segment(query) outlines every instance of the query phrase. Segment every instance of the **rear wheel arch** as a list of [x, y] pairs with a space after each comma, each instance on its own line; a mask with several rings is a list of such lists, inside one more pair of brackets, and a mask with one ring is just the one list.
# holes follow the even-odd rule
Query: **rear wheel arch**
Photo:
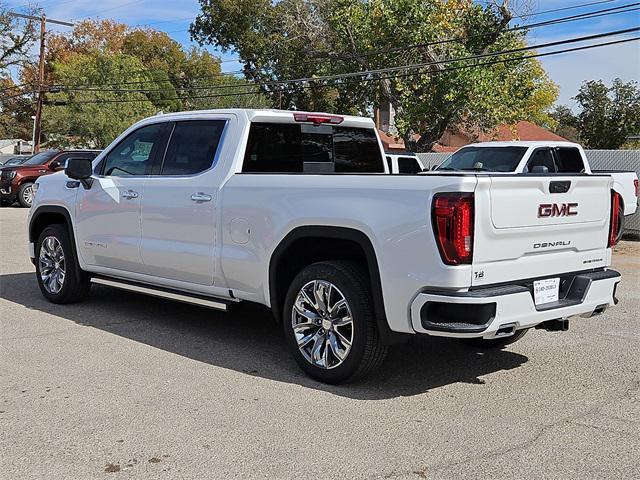
[[[370, 286], [373, 299], [375, 317], [381, 335], [384, 339], [391, 332], [386, 319], [379, 268], [376, 254], [370, 238], [363, 232], [352, 228], [332, 226], [303, 226], [295, 229], [288, 233], [275, 249], [271, 257], [269, 265], [269, 295], [272, 312], [277, 320], [281, 322], [285, 298], [290, 284], [298, 273], [307, 266], [320, 261], [333, 260], [350, 260], [360, 262], [367, 271]], [[306, 251], [310, 245], [314, 245], [312, 251]]]

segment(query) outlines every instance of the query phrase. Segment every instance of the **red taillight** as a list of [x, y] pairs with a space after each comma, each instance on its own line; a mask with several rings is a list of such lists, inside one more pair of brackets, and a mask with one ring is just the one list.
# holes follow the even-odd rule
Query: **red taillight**
[[611, 197], [611, 207], [610, 224], [608, 246], [612, 247], [617, 244], [620, 237], [620, 215], [619, 217], [620, 209], [620, 195], [612, 190]]
[[474, 217], [474, 199], [472, 193], [441, 193], [434, 196], [432, 207], [432, 222], [437, 245], [444, 263], [450, 265], [468, 264], [472, 262]]
[[639, 181], [640, 180], [636, 179], [634, 181], [635, 192], [635, 196], [638, 197], [640, 196], [639, 193]]
[[294, 113], [294, 117], [295, 121], [300, 122], [310, 122], [316, 124], [316, 125], [325, 123], [334, 124], [338, 124], [343, 123], [344, 117], [335, 115], [322, 114], [310, 113]]

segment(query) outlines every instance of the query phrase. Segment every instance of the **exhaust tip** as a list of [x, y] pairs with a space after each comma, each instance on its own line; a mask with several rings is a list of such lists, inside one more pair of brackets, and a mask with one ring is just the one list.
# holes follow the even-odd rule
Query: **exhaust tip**
[[509, 324], [504, 324], [500, 326], [496, 332], [495, 337], [506, 337], [514, 335], [516, 331], [516, 323], [511, 323]]

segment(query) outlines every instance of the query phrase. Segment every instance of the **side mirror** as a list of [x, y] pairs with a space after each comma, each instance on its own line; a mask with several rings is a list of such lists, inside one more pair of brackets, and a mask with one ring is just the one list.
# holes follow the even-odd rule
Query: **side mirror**
[[91, 177], [93, 173], [92, 160], [85, 158], [69, 158], [64, 173], [71, 179], [79, 180], [85, 187], [87, 189], [91, 188], [93, 181]]
[[537, 165], [532, 168], [531, 173], [538, 174], [548, 174], [549, 172], [548, 167], [541, 165]]
[[58, 171], [62, 169], [62, 166], [59, 161], [55, 160], [49, 164], [49, 169], [53, 171]]

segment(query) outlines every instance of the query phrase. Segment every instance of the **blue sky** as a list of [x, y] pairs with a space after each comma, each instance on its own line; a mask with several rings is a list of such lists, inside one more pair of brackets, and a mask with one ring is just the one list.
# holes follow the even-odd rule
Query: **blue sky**
[[[190, 22], [200, 10], [198, 0], [100, 0], [43, 0], [38, 3], [50, 18], [75, 21], [87, 18], [112, 18], [132, 26], [145, 25], [168, 32], [171, 37], [186, 45], [191, 44], [187, 30]], [[604, 47], [573, 53], [549, 57], [541, 59], [549, 75], [561, 87], [558, 103], [574, 106], [573, 98], [583, 80], [602, 79], [608, 82], [617, 76], [625, 80], [640, 80], [640, 41], [620, 45]], [[534, 29], [528, 34], [528, 42], [533, 45], [573, 37], [640, 26], [640, 9], [632, 12]], [[594, 2], [596, 0], [515, 0], [517, 13], [526, 14]], [[604, 3], [571, 10], [528, 17], [518, 23], [531, 23], [634, 3], [633, 0], [610, 0]], [[211, 52], [217, 53], [223, 60], [222, 66], [224, 71], [237, 70], [240, 66], [234, 59], [234, 53], [221, 54], [210, 47]], [[27, 1], [5, 0], [5, 4], [17, 10], [22, 10]], [[51, 24], [51, 29], [63, 31], [66, 27], [55, 27]]]

